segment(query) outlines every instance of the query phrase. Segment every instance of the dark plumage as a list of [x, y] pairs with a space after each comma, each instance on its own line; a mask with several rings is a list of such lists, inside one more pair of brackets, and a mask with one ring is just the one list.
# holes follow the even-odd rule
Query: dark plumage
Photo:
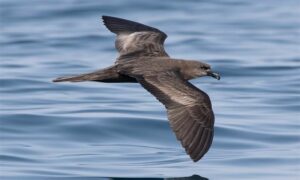
[[139, 83], [162, 103], [166, 107], [170, 124], [175, 133], [177, 138], [190, 156], [195, 161], [201, 159], [211, 146], [214, 132], [214, 115], [209, 97], [207, 94], [188, 82], [188, 80], [203, 76], [211, 76], [220, 80], [219, 74], [212, 72], [210, 66], [203, 62], [170, 58], [164, 49], [164, 42], [167, 37], [165, 33], [155, 28], [131, 21], [115, 17], [103, 16], [103, 21], [105, 25], [109, 30], [117, 35], [115, 45], [119, 53], [115, 65], [107, 68], [90, 73], [69, 77], [56, 78], [54, 82], [70, 81], [73, 82], [88, 81], [111, 82], [135, 82]]

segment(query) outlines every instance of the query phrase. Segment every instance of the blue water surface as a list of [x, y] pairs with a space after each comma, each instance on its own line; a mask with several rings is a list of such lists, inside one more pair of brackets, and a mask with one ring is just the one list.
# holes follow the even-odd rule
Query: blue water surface
[[[0, 71], [0, 175], [1, 179], [41, 179], [45, 178], [96, 179], [105, 179], [109, 177], [169, 178], [194, 176], [203, 179], [228, 179], [232, 180], [249, 179], [300, 179], [300, 8], [300, 2], [296, 0], [207, 0], [171, 1], [153, 0], [149, 1], [131, 0], [87, 0], [1, 0]], [[210, 151], [197, 163], [192, 162], [176, 139], [169, 125], [164, 107], [151, 95], [138, 84], [112, 84], [91, 82], [54, 84], [51, 80], [59, 76], [83, 73], [106, 67], [112, 64], [117, 56], [114, 46], [114, 35], [106, 29], [100, 19], [101, 15], [111, 15], [138, 21], [158, 28], [167, 33], [166, 50], [172, 57], [201, 60], [207, 62], [223, 76], [220, 81], [207, 77], [197, 79], [192, 81], [196, 86], [208, 93], [212, 101], [216, 118], [215, 125], [215, 137]]]

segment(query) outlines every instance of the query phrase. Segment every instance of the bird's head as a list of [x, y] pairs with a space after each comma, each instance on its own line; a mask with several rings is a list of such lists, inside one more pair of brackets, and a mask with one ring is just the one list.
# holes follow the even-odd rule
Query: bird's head
[[191, 78], [191, 79], [204, 76], [210, 76], [218, 80], [221, 78], [219, 73], [213, 72], [210, 65], [203, 62], [197, 61], [188, 61], [188, 72], [186, 72]]

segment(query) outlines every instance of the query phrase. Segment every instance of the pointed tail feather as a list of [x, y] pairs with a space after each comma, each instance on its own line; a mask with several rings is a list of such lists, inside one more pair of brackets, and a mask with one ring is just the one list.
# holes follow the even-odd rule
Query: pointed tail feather
[[53, 82], [75, 82], [90, 81], [109, 82], [137, 82], [135, 79], [125, 75], [120, 75], [117, 71], [115, 67], [116, 66], [112, 66], [107, 68], [90, 73], [83, 74], [74, 76], [64, 77], [60, 77], [56, 79], [53, 80]]
[[75, 82], [88, 81], [92, 81], [92, 79], [88, 79], [88, 75], [80, 75], [76, 76], [62, 77], [59, 77], [53, 80], [53, 82], [67, 82], [65, 81], [71, 82]]

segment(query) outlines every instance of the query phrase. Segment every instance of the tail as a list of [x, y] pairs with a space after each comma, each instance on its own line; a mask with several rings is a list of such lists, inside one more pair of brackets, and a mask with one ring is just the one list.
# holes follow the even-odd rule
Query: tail
[[124, 75], [118, 73], [115, 66], [112, 66], [107, 68], [90, 73], [83, 74], [74, 76], [64, 77], [60, 77], [56, 79], [53, 80], [53, 82], [75, 82], [90, 81], [109, 82], [111, 83], [116, 82], [137, 82], [136, 79], [132, 78], [128, 76]]

